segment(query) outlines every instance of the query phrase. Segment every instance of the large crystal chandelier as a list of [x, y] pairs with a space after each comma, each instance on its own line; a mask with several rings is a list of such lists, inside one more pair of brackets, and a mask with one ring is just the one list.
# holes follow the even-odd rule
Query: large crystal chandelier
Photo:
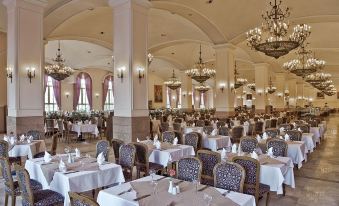
[[60, 47], [60, 41], [58, 41], [58, 49], [56, 54], [56, 58], [51, 60], [55, 63], [53, 64], [46, 64], [45, 69], [46, 74], [56, 80], [60, 81], [70, 76], [74, 73], [74, 70], [72, 68], [65, 65], [65, 60], [62, 56], [61, 50]]
[[187, 69], [185, 73], [190, 77], [200, 83], [202, 83], [209, 79], [214, 77], [216, 73], [217, 72], [213, 69], [210, 69], [205, 66], [207, 65], [203, 62], [202, 57], [201, 46], [200, 44], [199, 61], [195, 64], [194, 68], [188, 70]]
[[298, 57], [297, 59], [294, 59], [290, 61], [283, 64], [283, 68], [287, 69], [288, 71], [297, 75], [298, 76], [304, 77], [309, 74], [316, 72], [318, 69], [322, 69], [325, 65], [325, 61], [316, 59], [312, 54], [312, 51], [305, 48], [305, 44], [302, 44], [298, 52], [296, 52]]
[[253, 91], [256, 91], [256, 87], [255, 83], [250, 83], [246, 85], [248, 86], [247, 87]]
[[164, 82], [164, 83], [166, 86], [173, 90], [175, 90], [180, 87], [181, 87], [181, 81], [178, 79], [177, 78], [175, 75], [174, 69], [172, 75], [167, 81]]
[[248, 45], [252, 48], [258, 51], [262, 52], [271, 57], [278, 58], [287, 54], [292, 50], [296, 48], [301, 45], [310, 34], [310, 26], [303, 24], [297, 25], [293, 30], [292, 34], [287, 37], [289, 27], [289, 23], [284, 21], [290, 16], [290, 11], [288, 7], [284, 10], [280, 7], [282, 2], [280, 1], [277, 5], [277, 0], [274, 0], [274, 5], [271, 1], [269, 6], [273, 6], [272, 7], [271, 11], [266, 11], [266, 13], [262, 15], [263, 21], [261, 28], [255, 28], [247, 32], [247, 37]]
[[199, 85], [195, 87], [195, 91], [196, 90], [201, 93], [203, 93], [207, 92], [210, 88], [210, 87], [202, 83], [199, 84]]
[[240, 79], [239, 74], [236, 67], [237, 67], [237, 65], [235, 62], [234, 73], [234, 89], [235, 89], [239, 88], [247, 83], [247, 79], [243, 78], [241, 78]]
[[277, 88], [274, 86], [273, 85], [271, 78], [270, 76], [269, 83], [269, 84], [267, 88], [266, 89], [267, 93], [272, 94], [276, 91]]
[[331, 76], [331, 74], [322, 72], [315, 72], [317, 73], [310, 74], [304, 77], [304, 80], [309, 83], [313, 85], [314, 85], [324, 82], [328, 80], [330, 80]]
[[333, 86], [335, 85], [330, 85], [329, 87], [322, 91], [323, 93], [329, 96], [332, 96], [337, 93], [337, 91], [335, 87]]

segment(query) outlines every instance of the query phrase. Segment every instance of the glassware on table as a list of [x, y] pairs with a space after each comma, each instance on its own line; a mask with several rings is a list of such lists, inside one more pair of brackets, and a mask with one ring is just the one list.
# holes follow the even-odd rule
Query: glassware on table
[[197, 193], [198, 192], [198, 188], [200, 184], [200, 182], [199, 181], [195, 179], [194, 181], [193, 179], [193, 183], [195, 187], [195, 192]]
[[68, 146], [67, 145], [64, 149], [64, 152], [67, 154], [71, 152], [71, 148]]
[[156, 173], [154, 170], [150, 170], [150, 172], [149, 172], [152, 179], [151, 184], [153, 185], [155, 183], [155, 179]]
[[205, 193], [204, 192], [203, 199], [206, 206], [210, 206], [210, 205], [212, 201], [213, 197]]

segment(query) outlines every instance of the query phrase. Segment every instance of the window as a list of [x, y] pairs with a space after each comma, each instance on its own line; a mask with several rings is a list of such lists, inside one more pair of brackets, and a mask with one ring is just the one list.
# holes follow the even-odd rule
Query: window
[[201, 93], [200, 96], [200, 108], [202, 109], [206, 108], [205, 107], [204, 97], [205, 93]]
[[85, 78], [81, 78], [80, 91], [79, 95], [79, 99], [77, 107], [78, 112], [79, 111], [90, 111], [90, 107], [87, 95], [86, 87]]
[[166, 107], [167, 109], [171, 108], [171, 102], [170, 91], [168, 87], [166, 87]]
[[104, 110], [107, 111], [113, 111], [114, 109], [114, 103], [113, 88], [113, 84], [112, 80], [109, 80], [108, 84], [108, 88], [106, 97], [104, 106]]
[[177, 93], [178, 95], [177, 99], [178, 97], [178, 106], [177, 106], [179, 109], [182, 108], [182, 92], [181, 88], [179, 88], [179, 92]]
[[56, 100], [53, 87], [53, 81], [51, 77], [49, 76], [48, 76], [46, 88], [45, 95], [45, 111], [47, 112], [51, 112], [58, 111], [59, 109]]

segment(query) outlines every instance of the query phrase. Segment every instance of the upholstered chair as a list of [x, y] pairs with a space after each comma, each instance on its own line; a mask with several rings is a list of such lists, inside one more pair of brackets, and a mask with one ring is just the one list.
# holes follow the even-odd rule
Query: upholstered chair
[[169, 123], [167, 122], [162, 122], [160, 125], [161, 132], [165, 132], [169, 130]]
[[63, 121], [64, 127], [64, 138], [67, 143], [74, 142], [76, 141], [78, 137], [78, 133], [74, 131], [72, 131], [71, 127], [70, 129], [71, 125], [69, 125], [67, 121]]
[[264, 122], [260, 121], [256, 121], [258, 122], [255, 122], [255, 127], [254, 125], [255, 130], [255, 134], [260, 134], [260, 136], [263, 132], [263, 128]]
[[270, 127], [273, 128], [277, 128], [277, 119], [271, 119], [271, 123]]
[[40, 131], [34, 130], [30, 130], [25, 134], [28, 136], [32, 136], [33, 138], [33, 140], [40, 140], [41, 136], [41, 135]]
[[227, 123], [223, 121], [219, 121], [216, 123], [217, 127], [217, 128], [224, 127], [226, 124]]
[[175, 138], [175, 133], [171, 131], [165, 131], [167, 132], [163, 132], [162, 135], [162, 141], [164, 142], [173, 143], [173, 141]]
[[74, 192], [68, 192], [70, 198], [70, 202], [71, 206], [99, 206], [99, 204], [94, 200], [84, 195], [79, 194]]
[[296, 128], [297, 130], [299, 127], [303, 134], [304, 133], [309, 133], [310, 132], [310, 128], [309, 125], [305, 124], [298, 124]]
[[121, 145], [119, 151], [119, 164], [122, 167], [124, 174], [126, 180], [131, 181], [132, 179], [133, 168], [135, 163], [136, 150], [135, 146], [131, 144], [126, 144], [128, 145]]
[[287, 133], [285, 134], [288, 134], [290, 138], [291, 141], [301, 141], [302, 136], [302, 132], [301, 132], [297, 130], [289, 130], [285, 132]]
[[213, 126], [205, 126], [204, 125], [203, 130], [207, 135], [210, 135], [214, 129]]
[[176, 170], [177, 168], [177, 179], [178, 179], [191, 182], [195, 180], [200, 182], [201, 175], [202, 169], [202, 165], [201, 161], [197, 158], [193, 157], [187, 157], [189, 158], [184, 158], [180, 159], [177, 163]]
[[279, 128], [283, 128], [282, 127], [286, 130], [285, 131], [293, 129], [293, 125], [289, 124], [281, 124], [280, 123]]
[[[58, 142], [58, 135], [56, 134], [55, 133], [52, 137], [52, 141], [51, 150], [47, 151], [53, 156], [54, 155], [56, 155], [57, 146]], [[39, 153], [38, 153], [34, 155], [34, 158], [39, 158], [44, 157], [45, 153], [44, 151]]]
[[185, 145], [189, 145], [193, 147], [195, 151], [197, 151], [199, 142], [199, 137], [197, 133], [195, 132], [191, 132], [187, 134], [186, 134], [184, 138], [184, 143]]
[[256, 138], [252, 137], [242, 137], [240, 140], [240, 145], [241, 151], [248, 153], [250, 153], [254, 151], [255, 151], [258, 146], [258, 140]]
[[239, 143], [240, 142], [240, 138], [243, 136], [243, 132], [244, 130], [243, 126], [237, 126], [233, 128], [232, 131], [232, 142], [237, 143]]
[[196, 125], [194, 126], [199, 127], [204, 127], [205, 125], [205, 121], [203, 120], [198, 120], [197, 122], [196, 120]]
[[230, 162], [222, 162], [224, 163], [219, 163], [215, 166], [213, 171], [214, 177], [214, 187], [241, 193], [243, 192], [243, 188], [245, 177], [245, 169], [240, 165], [236, 163]]
[[112, 140], [112, 144], [115, 160], [116, 164], [117, 163], [119, 159], [119, 152], [120, 146], [124, 144], [124, 142], [123, 141], [119, 139], [113, 138]]
[[4, 141], [5, 140], [0, 140], [0, 157], [8, 158], [11, 165], [13, 163], [21, 164], [21, 157], [9, 157], [8, 153], [9, 151], [9, 146], [8, 142]]
[[[0, 168], [4, 179], [5, 191], [5, 206], [9, 205], [8, 204], [8, 199], [10, 195], [11, 197], [11, 206], [15, 206], [16, 197], [21, 195], [20, 189], [18, 183], [18, 182], [13, 180], [11, 168], [8, 158], [2, 157], [0, 157]], [[40, 190], [42, 189], [42, 185], [38, 182], [32, 179], [30, 179], [30, 183], [32, 188], [32, 190]]]
[[234, 162], [242, 166], [245, 170], [245, 175], [246, 173], [244, 184], [244, 188], [243, 193], [255, 196], [256, 201], [256, 205], [258, 205], [259, 198], [263, 197], [264, 194], [267, 193], [266, 200], [266, 206], [269, 204], [270, 196], [270, 186], [260, 183], [260, 165], [259, 161], [250, 157], [242, 156], [236, 156], [231, 160]]
[[278, 129], [270, 128], [271, 129], [266, 129], [265, 131], [268, 137], [270, 137], [274, 138], [278, 137], [280, 132], [279, 131]]
[[175, 120], [174, 118], [174, 123], [178, 123], [181, 124], [182, 123], [182, 119], [180, 118], [176, 118]]
[[225, 136], [229, 136], [230, 134], [229, 133], [229, 129], [227, 127], [223, 126], [218, 128], [220, 129], [218, 130], [219, 134], [220, 135]]
[[108, 161], [110, 147], [109, 146], [109, 142], [105, 140], [101, 140], [97, 142], [96, 147], [96, 156], [97, 158], [99, 154], [102, 153], [103, 153], [104, 157], [105, 157], [105, 161]]
[[54, 119], [46, 119], [46, 136], [51, 136], [56, 132]]
[[199, 150], [197, 153], [197, 158], [201, 161], [202, 165], [201, 183], [207, 185], [214, 186], [214, 181], [213, 170], [215, 165], [221, 162], [221, 157], [220, 153], [206, 150]]
[[266, 146], [267, 144], [267, 150], [272, 147], [273, 149], [273, 155], [275, 156], [279, 156], [286, 157], [287, 155], [287, 151], [288, 147], [287, 143], [283, 140], [282, 139], [278, 139], [274, 138], [276, 139], [271, 139], [267, 141]]
[[181, 123], [173, 123], [173, 130], [177, 131], [181, 131]]
[[30, 182], [30, 177], [28, 173], [24, 168], [17, 165], [15, 166], [16, 170], [18, 182], [21, 193], [22, 201], [22, 205], [25, 206], [34, 206], [32, 205], [41, 206], [62, 206], [64, 203], [64, 197], [60, 194], [54, 191], [50, 190], [33, 190], [33, 188]]

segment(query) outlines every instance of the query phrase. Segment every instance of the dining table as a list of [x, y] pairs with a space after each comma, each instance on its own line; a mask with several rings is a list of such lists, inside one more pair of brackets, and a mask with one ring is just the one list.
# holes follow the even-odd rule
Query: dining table
[[231, 147], [232, 144], [230, 136], [214, 135], [205, 135], [207, 136], [203, 136], [202, 140], [202, 144], [203, 148], [207, 148], [213, 150], [211, 151], [216, 151], [223, 148]]
[[31, 142], [25, 141], [19, 141], [14, 144], [10, 144], [9, 147], [9, 152], [8, 150], [9, 157], [22, 157], [27, 156], [29, 160], [30, 159], [33, 159], [34, 155], [45, 151], [46, 149], [45, 141], [43, 140], [32, 140]]

